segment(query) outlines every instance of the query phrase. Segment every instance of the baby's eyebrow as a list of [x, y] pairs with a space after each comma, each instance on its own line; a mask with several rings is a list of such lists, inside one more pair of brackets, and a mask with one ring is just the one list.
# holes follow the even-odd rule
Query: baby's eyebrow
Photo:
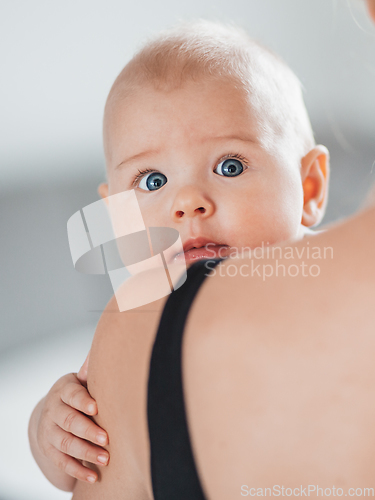
[[220, 136], [213, 137], [210, 139], [231, 140], [235, 140], [244, 142], [248, 142], [255, 143], [257, 142], [255, 137], [248, 136], [237, 134], [239, 135]]
[[133, 161], [142, 159], [143, 158], [157, 154], [161, 151], [157, 150], [147, 150], [136, 154], [124, 160], [114, 168], [118, 169], [121, 166], [125, 166], [129, 163], [133, 162]]
[[259, 142], [255, 136], [248, 135], [240, 133], [239, 134], [235, 134], [218, 136], [213, 136], [206, 138], [210, 141], [215, 142], [221, 142], [225, 141], [229, 142], [234, 141], [245, 143], [252, 145], [257, 145], [260, 143]]
[[[155, 149], [153, 150], [149, 150], [143, 151], [123, 160], [123, 161], [114, 168], [118, 169], [117, 168], [125, 166], [133, 161], [138, 160], [161, 153], [159, 149]], [[242, 135], [238, 134], [239, 135], [215, 136], [209, 137], [209, 140], [214, 141], [221, 140], [232, 141], [234, 140], [244, 142], [249, 142], [254, 144], [257, 142], [254, 137]]]

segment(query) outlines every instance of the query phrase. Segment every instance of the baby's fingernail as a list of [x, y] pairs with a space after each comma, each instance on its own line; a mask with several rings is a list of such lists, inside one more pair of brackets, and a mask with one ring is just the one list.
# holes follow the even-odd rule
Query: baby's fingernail
[[106, 443], [107, 439], [106, 435], [102, 433], [99, 433], [97, 436], [97, 440], [99, 443], [104, 445]]
[[88, 409], [89, 412], [91, 413], [95, 412], [95, 405], [93, 404], [89, 404]]
[[90, 476], [87, 476], [87, 480], [92, 483], [94, 483], [96, 481], [96, 477], [92, 475], [88, 475]]
[[97, 458], [98, 462], [102, 463], [103, 464], [107, 464], [108, 460], [108, 456], [104, 455], [99, 455]]

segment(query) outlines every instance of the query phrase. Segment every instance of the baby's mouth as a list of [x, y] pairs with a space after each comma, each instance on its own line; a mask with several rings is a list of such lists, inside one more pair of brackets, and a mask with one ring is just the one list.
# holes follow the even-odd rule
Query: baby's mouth
[[206, 259], [211, 259], [222, 258], [227, 257], [229, 246], [226, 244], [213, 242], [205, 238], [196, 238], [187, 240], [183, 246], [183, 252], [176, 254], [173, 260], [175, 263], [179, 263], [185, 261], [186, 263], [190, 263], [197, 260]]

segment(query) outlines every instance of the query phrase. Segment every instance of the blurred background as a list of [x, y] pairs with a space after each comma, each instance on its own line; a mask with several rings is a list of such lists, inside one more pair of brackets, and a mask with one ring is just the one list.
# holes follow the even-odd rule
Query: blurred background
[[305, 89], [305, 99], [317, 141], [330, 149], [332, 173], [329, 202], [325, 224], [352, 214], [360, 207], [375, 176], [375, 29], [368, 20], [362, 0], [192, 0], [188, 2], [140, 0], [134, 3], [123, 0], [32, 0], [1, 0], [0, 5], [0, 233], [1, 237], [0, 318], [0, 500], [40, 500], [69, 499], [71, 494], [58, 491], [46, 481], [34, 463], [28, 447], [27, 426], [32, 408], [62, 374], [78, 370], [88, 352], [97, 321], [112, 293], [108, 277], [79, 274], [73, 268], [66, 232], [66, 222], [74, 212], [98, 199], [97, 185], [105, 179], [101, 132], [103, 106], [112, 82], [133, 53], [148, 36], [181, 20], [202, 18], [236, 22], [253, 36], [280, 54], [298, 75]]

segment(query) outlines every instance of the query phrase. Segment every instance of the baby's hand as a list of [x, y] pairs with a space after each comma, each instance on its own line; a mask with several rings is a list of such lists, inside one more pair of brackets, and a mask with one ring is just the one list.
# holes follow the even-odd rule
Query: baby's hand
[[61, 470], [73, 477], [83, 481], [95, 482], [97, 478], [96, 472], [84, 466], [80, 460], [99, 465], [107, 465], [109, 458], [109, 452], [95, 444], [105, 446], [108, 442], [106, 432], [94, 423], [87, 415], [97, 415], [97, 404], [90, 396], [86, 388], [88, 357], [77, 375], [72, 373], [61, 377], [54, 385], [45, 398], [37, 429], [37, 441], [39, 448], [45, 457]]

